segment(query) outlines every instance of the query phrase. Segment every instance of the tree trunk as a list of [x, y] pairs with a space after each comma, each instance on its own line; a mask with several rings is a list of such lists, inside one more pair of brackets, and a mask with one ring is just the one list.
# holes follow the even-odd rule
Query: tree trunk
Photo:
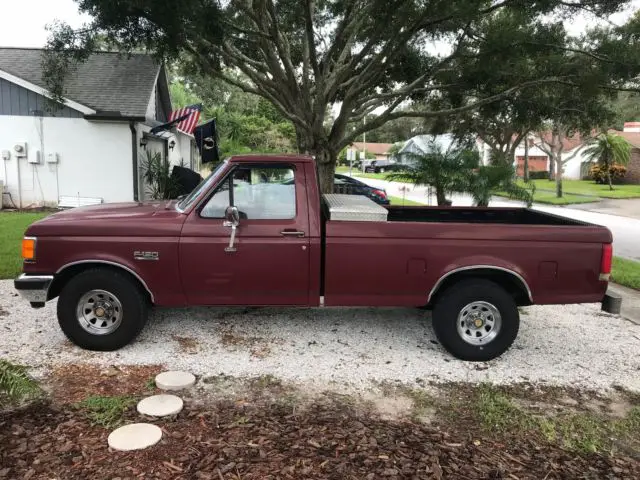
[[614, 190], [612, 184], [611, 169], [609, 165], [607, 163], [605, 166], [606, 170], [607, 178], [610, 190], [610, 191]]
[[318, 149], [314, 152], [320, 186], [321, 193], [333, 193], [334, 187], [334, 177], [337, 160], [337, 152], [331, 150], [327, 148], [328, 149]]
[[446, 193], [441, 187], [436, 186], [436, 198], [438, 206], [444, 206], [447, 204]]
[[562, 198], [563, 194], [562, 177], [562, 168], [561, 157], [559, 154], [556, 159], [556, 194], [557, 198]]
[[525, 182], [529, 182], [529, 146], [528, 139], [529, 138], [525, 137], [524, 142], [524, 152], [523, 173], [523, 177]]
[[554, 180], [555, 176], [555, 158], [551, 157], [549, 159], [549, 181], [550, 181]]

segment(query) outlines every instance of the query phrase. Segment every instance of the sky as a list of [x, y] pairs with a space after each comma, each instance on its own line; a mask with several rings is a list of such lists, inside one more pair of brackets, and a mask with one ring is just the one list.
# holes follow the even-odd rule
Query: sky
[[[78, 13], [76, 4], [71, 0], [0, 0], [3, 12], [0, 16], [0, 46], [37, 47], [42, 47], [46, 42], [48, 35], [45, 26], [57, 19], [62, 20], [75, 27], [80, 26], [88, 20], [88, 16], [82, 16]], [[586, 28], [597, 23], [596, 18], [583, 16], [566, 23], [567, 29], [573, 34], [579, 34]], [[623, 23], [635, 10], [640, 9], [640, 0], [632, 0], [630, 9], [623, 13], [615, 15], [609, 20], [617, 24]]]

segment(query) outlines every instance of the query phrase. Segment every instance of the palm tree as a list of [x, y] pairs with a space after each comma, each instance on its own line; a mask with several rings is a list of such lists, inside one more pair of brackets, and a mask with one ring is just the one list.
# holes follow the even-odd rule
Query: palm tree
[[591, 161], [595, 161], [603, 167], [606, 173], [610, 190], [613, 190], [611, 174], [610, 169], [614, 164], [625, 165], [629, 163], [631, 156], [631, 145], [621, 136], [609, 133], [602, 133], [592, 140], [591, 144], [585, 151], [585, 157]]
[[395, 172], [386, 176], [386, 180], [407, 182], [419, 186], [429, 186], [435, 187], [437, 203], [441, 206], [450, 204], [446, 197], [448, 193], [465, 191], [467, 184], [467, 173], [478, 165], [479, 155], [474, 151], [453, 144], [446, 148], [432, 140], [429, 146], [429, 153], [401, 153], [403, 160], [408, 162], [401, 171]]
[[452, 143], [448, 148], [444, 148], [433, 140], [429, 145], [429, 153], [405, 153], [401, 154], [404, 160], [409, 160], [410, 164], [406, 166], [404, 170], [387, 175], [386, 180], [401, 181], [420, 186], [430, 185], [435, 188], [438, 206], [451, 205], [445, 196], [452, 192], [465, 192], [471, 195], [476, 206], [484, 207], [488, 206], [492, 193], [496, 191], [504, 192], [511, 198], [524, 201], [531, 205], [533, 198], [532, 190], [518, 186], [515, 182], [515, 173], [512, 166], [504, 162], [498, 162], [494, 165], [486, 166], [481, 166], [478, 151], [463, 143]]
[[495, 164], [497, 165], [482, 166], [469, 172], [466, 191], [472, 196], [475, 205], [479, 207], [487, 207], [493, 193], [498, 191], [507, 195], [509, 198], [526, 202], [528, 207], [532, 205], [535, 188], [535, 184], [531, 183], [531, 187], [527, 188], [518, 185], [515, 181], [515, 172], [513, 166], [505, 164]]

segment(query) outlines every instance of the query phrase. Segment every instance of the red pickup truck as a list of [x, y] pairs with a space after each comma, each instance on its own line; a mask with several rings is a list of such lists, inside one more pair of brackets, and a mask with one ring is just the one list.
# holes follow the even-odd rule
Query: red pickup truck
[[433, 328], [442, 345], [458, 359], [487, 361], [508, 350], [519, 330], [519, 305], [603, 302], [605, 298], [612, 260], [612, 235], [608, 229], [522, 208], [446, 208], [381, 206], [362, 196], [322, 195], [319, 190], [315, 165], [311, 157], [281, 156], [235, 156], [223, 162], [188, 196], [178, 201], [112, 204], [77, 208], [56, 213], [30, 226], [23, 241], [24, 274], [14, 281], [16, 289], [36, 308], [58, 296], [57, 313], [60, 326], [71, 342], [90, 350], [115, 350], [131, 342], [142, 329], [150, 306], [176, 307], [197, 305], [288, 306], [396, 306], [432, 308]]

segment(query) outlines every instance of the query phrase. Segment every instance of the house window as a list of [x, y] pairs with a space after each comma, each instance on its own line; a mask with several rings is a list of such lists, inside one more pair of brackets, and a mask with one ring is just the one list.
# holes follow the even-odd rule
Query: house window
[[[242, 167], [234, 171], [232, 176], [228, 178], [218, 187], [201, 212], [201, 216], [205, 218], [224, 218], [226, 209], [230, 205], [237, 206], [242, 219], [254, 220], [293, 219], [296, 213], [295, 177], [294, 169], [288, 168]], [[230, 192], [231, 183], [233, 190]]]

